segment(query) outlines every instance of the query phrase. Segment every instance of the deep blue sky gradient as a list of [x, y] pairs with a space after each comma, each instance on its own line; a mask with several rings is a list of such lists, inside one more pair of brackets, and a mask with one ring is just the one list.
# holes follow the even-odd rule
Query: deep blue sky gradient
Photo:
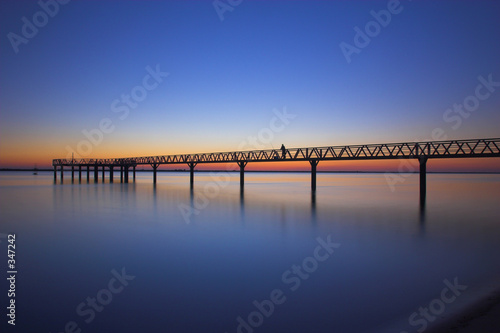
[[[386, 9], [388, 1], [244, 1], [220, 20], [211, 1], [73, 1], [60, 7], [60, 12], [15, 54], [7, 36], [9, 32], [20, 34], [23, 15], [30, 19], [41, 7], [34, 1], [2, 1], [0, 5], [0, 164], [7, 164], [22, 150], [29, 152], [35, 141], [49, 159], [66, 155], [66, 145], [75, 146], [84, 138], [81, 130], [97, 128], [101, 119], [110, 117], [116, 127], [88, 157], [118, 155], [235, 150], [242, 141], [269, 125], [274, 109], [285, 109], [298, 116], [266, 146], [307, 146], [423, 140], [430, 139], [432, 130], [440, 126], [449, 138], [498, 137], [500, 120], [500, 87], [456, 130], [442, 118], [445, 110], [473, 93], [480, 75], [500, 81], [500, 1], [401, 1], [402, 10], [348, 64], [339, 46], [340, 42], [353, 43], [355, 25], [363, 29], [373, 18], [369, 11]], [[123, 121], [110, 108], [111, 102], [142, 82], [147, 66], [157, 66], [170, 75]]]

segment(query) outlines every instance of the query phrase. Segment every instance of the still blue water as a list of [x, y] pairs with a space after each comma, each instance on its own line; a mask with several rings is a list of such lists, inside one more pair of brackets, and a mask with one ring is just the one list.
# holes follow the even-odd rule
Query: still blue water
[[[410, 324], [409, 317], [417, 310], [440, 298], [446, 280], [468, 286], [454, 301], [437, 310], [436, 322], [485, 293], [485, 288], [500, 277], [500, 175], [428, 174], [427, 207], [419, 210], [418, 175], [408, 175], [391, 190], [384, 174], [319, 174], [317, 194], [313, 197], [310, 190], [310, 175], [306, 173], [246, 173], [244, 191], [240, 192], [238, 174], [196, 173], [194, 191], [189, 190], [189, 173], [160, 173], [157, 186], [152, 185], [152, 173], [138, 172], [136, 183], [93, 183], [71, 184], [70, 173], [65, 174], [64, 184], [54, 184], [51, 172], [34, 174], [3, 171], [0, 175], [0, 269], [7, 275], [7, 233], [16, 233], [16, 326], [14, 332], [242, 332], [414, 332], [424, 326], [421, 315], [419, 324]], [[1, 308], [6, 310], [8, 285], [3, 281], [0, 302]], [[2, 310], [2, 328], [9, 319]]]

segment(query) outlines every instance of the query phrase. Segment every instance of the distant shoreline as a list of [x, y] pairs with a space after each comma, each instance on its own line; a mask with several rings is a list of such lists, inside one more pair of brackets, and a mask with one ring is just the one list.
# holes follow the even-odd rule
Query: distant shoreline
[[[318, 170], [317, 173], [388, 173], [405, 173], [418, 174], [418, 171], [414, 172], [409, 172], [389, 171], [391, 170], [383, 171], [349, 171], [345, 170], [341, 171], [328, 171], [330, 170], [322, 171]], [[496, 172], [467, 171], [427, 171], [427, 174], [500, 174], [500, 171]], [[0, 168], [0, 172], [53, 172], [52, 168], [33, 169], [11, 168]], [[245, 173], [249, 172], [260, 173], [310, 173], [310, 170], [299, 170], [295, 171], [287, 170], [245, 170]], [[239, 172], [239, 170], [205, 170], [202, 169], [194, 171], [198, 172]], [[173, 170], [157, 170], [157, 172], [189, 172], [189, 169], [175, 169]], [[136, 172], [152, 172], [152, 170], [136, 169]], [[67, 172], [71, 170], [65, 170]], [[117, 169], [115, 172], [119, 172]]]

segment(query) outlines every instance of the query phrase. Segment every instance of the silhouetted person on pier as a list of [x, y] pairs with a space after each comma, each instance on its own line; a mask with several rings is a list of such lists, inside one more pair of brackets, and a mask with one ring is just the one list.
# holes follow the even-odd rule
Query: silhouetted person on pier
[[282, 158], [284, 159], [286, 155], [286, 149], [284, 145], [285, 144], [282, 144], [280, 150], [281, 148], [282, 154]]

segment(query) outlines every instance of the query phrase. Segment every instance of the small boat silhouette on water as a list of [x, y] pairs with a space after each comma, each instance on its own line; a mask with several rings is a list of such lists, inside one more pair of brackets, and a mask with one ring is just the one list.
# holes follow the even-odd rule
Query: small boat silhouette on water
[[36, 164], [35, 165], [33, 175], [38, 175], [38, 171], [37, 173], [38, 170]]

